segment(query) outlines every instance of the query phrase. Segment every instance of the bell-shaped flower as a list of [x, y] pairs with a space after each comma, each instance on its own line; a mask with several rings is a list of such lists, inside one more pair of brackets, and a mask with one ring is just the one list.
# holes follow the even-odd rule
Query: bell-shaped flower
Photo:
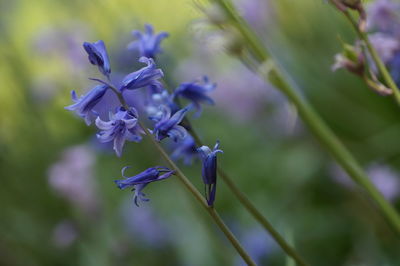
[[162, 105], [160, 108], [160, 112], [155, 117], [150, 117], [150, 119], [156, 122], [154, 129], [152, 132], [155, 136], [156, 140], [160, 141], [168, 136], [176, 142], [180, 139], [184, 139], [186, 137], [187, 133], [186, 129], [179, 125], [187, 111], [191, 108], [188, 106], [178, 111], [172, 115], [171, 110], [168, 106]]
[[137, 123], [137, 115], [136, 110], [132, 108], [128, 111], [121, 107], [115, 114], [110, 114], [110, 121], [105, 121], [101, 120], [99, 116], [96, 120], [96, 125], [101, 131], [97, 135], [100, 142], [104, 143], [112, 141], [114, 142], [113, 148], [115, 151], [118, 157], [120, 157], [122, 153], [123, 146], [126, 140], [131, 141], [137, 142], [141, 141], [142, 137], [141, 136], [144, 132]]
[[153, 27], [149, 24], [145, 24], [145, 32], [135, 31], [131, 32], [136, 39], [136, 40], [132, 42], [128, 45], [128, 49], [134, 49], [139, 51], [140, 55], [146, 57], [151, 58], [155, 58], [156, 54], [162, 52], [160, 45], [161, 41], [169, 35], [168, 33], [164, 32], [159, 33], [154, 35]]
[[97, 116], [93, 109], [100, 101], [103, 97], [109, 87], [103, 84], [102, 85], [98, 85], [85, 94], [78, 98], [74, 89], [71, 93], [72, 95], [72, 99], [75, 103], [69, 106], [64, 108], [71, 111], [76, 111], [77, 114], [84, 119], [87, 125], [90, 125], [92, 121]]
[[217, 172], [217, 153], [223, 153], [223, 151], [219, 149], [219, 142], [218, 140], [212, 151], [208, 146], [203, 146], [197, 149], [202, 159], [203, 164], [202, 169], [202, 175], [203, 181], [206, 186], [205, 192], [206, 199], [209, 206], [213, 206], [215, 199], [216, 192]]
[[163, 77], [163, 73], [161, 69], [157, 69], [153, 59], [145, 57], [140, 57], [139, 62], [145, 63], [148, 65], [139, 70], [131, 73], [124, 77], [122, 81], [122, 85], [120, 88], [121, 91], [126, 89], [131, 90], [138, 89], [143, 87], [150, 86], [161, 87], [161, 83], [157, 80]]
[[100, 40], [94, 43], [84, 42], [83, 46], [88, 55], [88, 58], [91, 64], [99, 66], [98, 67], [100, 72], [104, 75], [108, 77], [111, 73], [111, 69], [109, 60], [106, 48], [104, 42]]
[[130, 187], [131, 187], [135, 190], [134, 201], [138, 207], [138, 200], [144, 201], [148, 201], [150, 199], [145, 198], [145, 194], [142, 191], [149, 183], [166, 179], [175, 173], [167, 167], [158, 166], [149, 168], [142, 172], [134, 176], [126, 177], [124, 173], [129, 166], [122, 168], [122, 176], [126, 179], [122, 180], [116, 180], [114, 181], [120, 189], [124, 189]]
[[174, 92], [173, 97], [182, 97], [187, 99], [191, 101], [197, 111], [198, 116], [201, 112], [201, 103], [204, 103], [212, 105], [214, 104], [214, 101], [206, 94], [212, 91], [216, 88], [216, 84], [210, 82], [208, 78], [204, 76], [202, 82], [199, 80], [192, 82], [182, 83]]

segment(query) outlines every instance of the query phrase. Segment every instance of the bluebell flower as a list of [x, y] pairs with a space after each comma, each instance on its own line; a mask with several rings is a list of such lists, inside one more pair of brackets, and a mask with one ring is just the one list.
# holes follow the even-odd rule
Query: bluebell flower
[[193, 137], [188, 134], [184, 139], [180, 141], [175, 144], [175, 147], [171, 154], [171, 158], [174, 160], [177, 160], [182, 158], [184, 162], [186, 165], [190, 165], [192, 162], [194, 158], [198, 156], [198, 153], [196, 145], [194, 140]]
[[125, 170], [130, 167], [124, 167], [122, 170], [122, 176], [126, 179], [122, 180], [116, 180], [114, 181], [120, 189], [124, 189], [128, 187], [132, 187], [135, 191], [134, 200], [135, 203], [138, 207], [138, 199], [142, 201], [149, 201], [149, 199], [145, 198], [145, 194], [142, 191], [149, 183], [166, 179], [175, 173], [170, 168], [159, 166], [149, 168], [142, 172], [134, 176], [128, 177], [124, 175]]
[[206, 186], [205, 191], [206, 195], [206, 199], [209, 206], [213, 206], [215, 199], [216, 190], [217, 172], [217, 153], [219, 152], [223, 153], [223, 151], [219, 149], [219, 142], [218, 140], [212, 151], [208, 146], [203, 146], [197, 149], [200, 154], [203, 162], [202, 171], [202, 175], [203, 181]]
[[146, 57], [151, 58], [155, 58], [155, 54], [162, 52], [160, 45], [161, 41], [169, 35], [168, 33], [162, 32], [158, 34], [154, 34], [154, 31], [152, 26], [146, 23], [145, 28], [145, 32], [133, 31], [132, 33], [137, 40], [132, 42], [128, 45], [128, 49], [136, 49], [139, 51], [140, 55]]
[[160, 113], [156, 116], [150, 117], [150, 119], [156, 122], [154, 129], [151, 133], [155, 134], [156, 141], [160, 141], [168, 136], [176, 142], [180, 139], [184, 139], [186, 137], [187, 133], [186, 129], [178, 124], [182, 121], [186, 112], [190, 109], [189, 106], [182, 109], [178, 111], [172, 115], [171, 110], [168, 106], [162, 105], [160, 108]]
[[203, 78], [203, 85], [199, 80], [192, 82], [182, 83], [174, 92], [173, 97], [182, 97], [187, 99], [192, 102], [197, 111], [198, 116], [201, 112], [201, 103], [206, 103], [212, 105], [214, 104], [214, 101], [206, 94], [215, 89], [216, 85], [215, 83], [211, 83], [205, 75]]
[[163, 73], [161, 69], [157, 69], [153, 59], [144, 57], [139, 58], [139, 62], [145, 63], [148, 65], [139, 70], [131, 73], [124, 77], [122, 81], [122, 85], [120, 89], [121, 91], [126, 89], [131, 90], [138, 89], [143, 87], [150, 86], [161, 87], [161, 83], [157, 80], [163, 77]]
[[104, 42], [100, 40], [94, 43], [84, 42], [83, 46], [85, 50], [88, 54], [88, 58], [91, 64], [99, 66], [98, 67], [100, 72], [104, 75], [108, 77], [111, 73], [111, 69], [107, 52]]
[[144, 133], [137, 123], [137, 115], [136, 110], [132, 108], [128, 111], [121, 107], [115, 114], [110, 114], [110, 121], [102, 121], [99, 116], [96, 120], [96, 125], [101, 131], [97, 135], [100, 142], [104, 143], [114, 141], [113, 149], [114, 149], [118, 157], [120, 157], [122, 153], [123, 146], [126, 140], [137, 142], [141, 141], [142, 138], [140, 134]]
[[72, 94], [72, 99], [75, 103], [69, 106], [64, 108], [71, 111], [75, 111], [79, 116], [83, 117], [87, 125], [90, 125], [93, 119], [97, 116], [93, 109], [100, 101], [103, 97], [109, 87], [103, 84], [102, 85], [98, 85], [90, 90], [89, 92], [81, 96], [79, 100], [74, 89], [71, 94]]

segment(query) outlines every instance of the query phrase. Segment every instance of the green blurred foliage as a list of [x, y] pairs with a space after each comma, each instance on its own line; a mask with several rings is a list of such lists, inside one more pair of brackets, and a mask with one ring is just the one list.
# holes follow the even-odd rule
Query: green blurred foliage
[[[37, 43], [47, 43], [45, 33], [50, 30], [59, 34], [79, 32], [75, 38], [78, 46], [84, 41], [106, 40], [113, 68], [119, 71], [132, 71], [134, 65], [118, 67], [116, 61], [124, 55], [126, 45], [131, 39], [130, 30], [142, 28], [143, 23], [150, 22], [156, 29], [170, 32], [171, 36], [165, 43], [161, 64], [169, 82], [174, 85], [188, 78], [172, 76], [179, 63], [199, 51], [202, 44], [197, 44], [191, 25], [201, 22], [202, 15], [191, 1], [110, 1], [25, 1], [0, 2], [0, 74], [2, 85], [0, 92], [0, 224], [0, 265], [235, 265], [237, 255], [200, 207], [174, 178], [146, 188], [158, 221], [166, 224], [172, 241], [167, 247], [155, 248], [145, 246], [124, 227], [121, 216], [121, 204], [132, 204], [130, 192], [117, 190], [112, 181], [120, 176], [122, 166], [132, 165], [131, 174], [163, 162], [147, 141], [137, 144], [128, 144], [122, 159], [117, 159], [114, 154], [100, 153], [96, 156], [95, 177], [101, 209], [94, 219], [67, 202], [48, 186], [48, 168], [61, 158], [62, 151], [68, 146], [92, 142], [94, 130], [62, 108], [70, 103], [69, 91], [75, 87], [80, 92], [91, 85], [87, 78], [95, 73], [92, 65], [76, 66], [68, 57], [65, 43], [59, 42], [59, 47], [47, 47], [44, 52], [37, 51]], [[385, 222], [361, 192], [341, 185], [332, 179], [332, 160], [305, 128], [298, 134], [284, 134], [271, 127], [267, 122], [273, 106], [266, 104], [258, 117], [238, 122], [230, 114], [219, 109], [206, 108], [202, 117], [194, 122], [205, 142], [211, 145], [219, 138], [225, 153], [220, 156], [221, 164], [249, 197], [283, 234], [288, 231], [292, 232], [295, 245], [312, 265], [399, 265], [398, 242]], [[323, 1], [306, 0], [302, 1], [282, 0], [272, 5], [274, 15], [262, 36], [278, 60], [322, 116], [364, 165], [377, 161], [399, 168], [397, 140], [400, 130], [398, 108], [391, 99], [375, 95], [359, 80], [343, 71], [332, 73], [330, 69], [334, 55], [341, 47], [338, 36], [351, 43], [354, 39], [354, 34], [339, 14]], [[219, 181], [216, 207], [239, 236], [256, 225], [223, 184]], [[65, 249], [55, 246], [52, 239], [55, 226], [65, 219], [74, 221], [78, 228], [78, 239]], [[221, 68], [225, 72], [240, 63], [220, 52], [207, 54], [210, 71]], [[285, 255], [272, 243], [268, 248], [268, 265], [284, 265]], [[199, 163], [192, 166], [182, 166], [185, 172], [202, 192]]]

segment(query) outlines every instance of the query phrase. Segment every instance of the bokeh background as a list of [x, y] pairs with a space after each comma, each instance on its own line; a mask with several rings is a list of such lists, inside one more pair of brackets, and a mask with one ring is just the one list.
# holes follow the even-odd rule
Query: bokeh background
[[[149, 186], [146, 191], [151, 201], [136, 208], [129, 191], [120, 191], [112, 181], [120, 177], [121, 168], [130, 164], [135, 172], [163, 162], [148, 142], [126, 145], [123, 158], [117, 158], [107, 145], [99, 145], [95, 137], [96, 128], [90, 127], [62, 107], [70, 104], [70, 91], [75, 88], [80, 94], [93, 85], [87, 78], [96, 76], [96, 69], [88, 63], [82, 42], [103, 39], [107, 45], [114, 73], [128, 73], [138, 68], [137, 54], [125, 48], [132, 38], [130, 31], [143, 28], [144, 23], [152, 23], [157, 31], [167, 31], [171, 36], [163, 42], [164, 53], [160, 57], [159, 63], [171, 87], [206, 74], [219, 84], [213, 95], [216, 106], [206, 107], [202, 116], [193, 121], [205, 143], [212, 146], [218, 138], [225, 153], [219, 157], [222, 166], [256, 205], [312, 265], [400, 265], [399, 241], [371, 203], [339, 168], [298, 119], [295, 111], [283, 96], [246, 69], [239, 61], [225, 53], [227, 37], [208, 25], [205, 17], [195, 2], [178, 0], [158, 1], [121, 0], [63, 1], [35, 0], [0, 1], [0, 265], [243, 265], [241, 259], [199, 206], [174, 178]], [[278, 61], [321, 115], [366, 168], [374, 182], [389, 200], [399, 208], [400, 178], [398, 172], [400, 165], [398, 138], [400, 134], [399, 107], [390, 99], [372, 93], [360, 80], [344, 71], [332, 72], [333, 57], [341, 48], [338, 36], [352, 44], [355, 35], [340, 14], [322, 0], [292, 1], [243, 0], [236, 2], [242, 13], [264, 41]], [[249, 252], [262, 265], [294, 265], [244, 210], [223, 183], [219, 181], [216, 207]], [[199, 161], [191, 166], [182, 165], [185, 172], [202, 192]]]

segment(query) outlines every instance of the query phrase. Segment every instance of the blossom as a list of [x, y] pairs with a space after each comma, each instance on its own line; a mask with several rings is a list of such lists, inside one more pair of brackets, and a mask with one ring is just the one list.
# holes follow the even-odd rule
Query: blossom
[[110, 121], [102, 121], [99, 116], [96, 120], [96, 125], [101, 131], [97, 135], [99, 141], [103, 143], [107, 142], [114, 141], [114, 145], [113, 147], [118, 157], [120, 157], [122, 153], [123, 146], [126, 140], [138, 142], [141, 140], [140, 134], [143, 133], [141, 129], [137, 124], [137, 118], [136, 110], [132, 108], [128, 111], [121, 107], [115, 114], [110, 114]]
[[208, 146], [203, 146], [197, 149], [200, 154], [203, 162], [202, 171], [202, 175], [203, 181], [206, 186], [206, 199], [209, 206], [213, 206], [215, 200], [217, 175], [217, 153], [219, 152], [223, 153], [223, 151], [219, 149], [219, 141], [217, 141], [212, 151]]
[[83, 95], [78, 99], [75, 91], [73, 89], [72, 93], [72, 99], [75, 103], [69, 106], [64, 108], [71, 111], [75, 111], [79, 116], [83, 117], [87, 125], [90, 125], [95, 116], [93, 109], [100, 101], [103, 97], [109, 87], [105, 84], [101, 84], [93, 88], [87, 93]]
[[370, 30], [376, 30], [381, 31], [387, 33], [396, 34], [400, 34], [399, 27], [400, 20], [397, 13], [400, 11], [400, 4], [396, 2], [389, 0], [377, 0], [368, 5], [367, 12], [367, 28]]
[[100, 40], [94, 43], [84, 42], [83, 46], [85, 50], [88, 54], [88, 58], [91, 64], [96, 65], [98, 66], [99, 70], [103, 75], [108, 76], [111, 72], [111, 70], [108, 56], [106, 48], [104, 42]]
[[182, 121], [186, 112], [191, 108], [187, 107], [182, 109], [171, 115], [171, 110], [168, 106], [162, 105], [160, 108], [160, 114], [154, 117], [150, 117], [150, 119], [156, 122], [156, 123], [152, 132], [155, 136], [158, 142], [167, 137], [172, 138], [176, 143], [180, 139], [186, 138], [187, 133], [186, 129], [178, 124]]
[[122, 168], [122, 176], [126, 179], [122, 180], [116, 180], [114, 181], [120, 189], [124, 189], [128, 187], [132, 187], [135, 191], [134, 200], [135, 203], [138, 207], [138, 199], [142, 201], [149, 201], [149, 199], [145, 198], [145, 194], [142, 191], [149, 183], [163, 180], [169, 177], [175, 172], [166, 167], [161, 166], [157, 166], [149, 168], [142, 172], [134, 176], [126, 177], [124, 174], [125, 170], [130, 167], [129, 166]]
[[184, 139], [180, 141], [175, 144], [175, 148], [172, 153], [171, 156], [172, 159], [177, 160], [181, 158], [182, 158], [185, 164], [187, 165], [191, 164], [193, 160], [198, 154], [196, 145], [194, 140], [193, 137], [188, 134]]
[[163, 77], [163, 73], [161, 69], [157, 69], [154, 60], [150, 58], [144, 57], [139, 58], [139, 62], [145, 63], [148, 65], [139, 70], [131, 73], [124, 77], [122, 81], [122, 85], [120, 89], [121, 91], [125, 89], [132, 90], [148, 86], [153, 86], [160, 87], [161, 83], [157, 80]]
[[203, 78], [203, 85], [198, 81], [183, 83], [176, 89], [173, 95], [175, 97], [179, 96], [190, 100], [198, 111], [198, 115], [201, 111], [201, 103], [206, 103], [211, 105], [215, 102], [208, 96], [205, 94], [215, 89], [216, 85], [215, 83], [211, 83], [205, 75]]
[[132, 32], [133, 36], [137, 39], [128, 45], [128, 49], [135, 49], [139, 50], [141, 56], [151, 58], [155, 58], [155, 54], [162, 52], [162, 49], [160, 48], [160, 44], [163, 39], [169, 36], [169, 34], [165, 32], [162, 32], [158, 34], [154, 34], [153, 27], [149, 24], [145, 24], [145, 32], [135, 31]]
[[371, 34], [369, 35], [369, 39], [373, 46], [384, 63], [386, 63], [390, 61], [394, 56], [396, 52], [400, 50], [400, 41], [393, 36], [384, 33], [378, 32], [377, 33]]

